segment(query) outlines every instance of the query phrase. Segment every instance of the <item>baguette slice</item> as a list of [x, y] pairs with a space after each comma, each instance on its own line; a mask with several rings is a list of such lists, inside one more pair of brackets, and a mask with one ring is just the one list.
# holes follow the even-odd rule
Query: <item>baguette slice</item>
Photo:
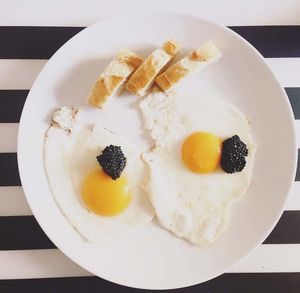
[[173, 40], [169, 40], [164, 43], [162, 47], [155, 50], [152, 53], [133, 74], [128, 81], [126, 85], [126, 89], [132, 93], [137, 95], [142, 96], [146, 93], [147, 89], [151, 86], [156, 76], [160, 71], [174, 56], [178, 52], [180, 45]]
[[88, 102], [93, 106], [102, 108], [107, 105], [112, 101], [114, 96], [120, 91], [125, 82], [128, 78], [142, 63], [143, 59], [128, 49], [122, 49], [119, 53], [110, 63], [104, 70], [94, 85], [90, 95], [88, 98]]
[[183, 58], [176, 63], [171, 66], [158, 76], [155, 81], [164, 92], [169, 92], [180, 83], [180, 81], [187, 77], [189, 75], [193, 73], [198, 72], [204, 69], [214, 62], [215, 62], [221, 57], [221, 53], [216, 46], [211, 40], [204, 44], [204, 45]]

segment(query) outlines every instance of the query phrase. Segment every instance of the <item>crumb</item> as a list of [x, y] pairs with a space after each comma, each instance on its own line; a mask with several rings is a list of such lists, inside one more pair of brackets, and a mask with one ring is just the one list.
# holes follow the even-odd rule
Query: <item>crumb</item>
[[55, 110], [52, 116], [52, 123], [57, 126], [67, 131], [71, 131], [73, 127], [75, 120], [76, 115], [78, 111], [78, 109], [76, 109], [72, 106], [64, 106], [60, 108], [56, 110]]

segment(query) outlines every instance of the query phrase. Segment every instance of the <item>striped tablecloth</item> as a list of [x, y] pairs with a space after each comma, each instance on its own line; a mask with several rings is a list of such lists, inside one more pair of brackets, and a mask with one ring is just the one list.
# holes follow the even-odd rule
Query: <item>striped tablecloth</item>
[[[176, 4], [169, 0], [161, 2], [157, 0], [149, 2], [111, 0], [107, 3], [102, 1], [68, 1], [59, 1], [4, 1], [0, 3], [0, 180], [0, 292], [137, 292], [137, 290], [119, 286], [93, 276], [72, 262], [55, 247], [38, 225], [27, 204], [20, 183], [16, 155], [18, 125], [22, 109], [32, 83], [43, 66], [57, 49], [86, 26], [119, 9], [140, 8], [149, 9], [160, 8], [166, 10], [190, 12], [208, 18], [228, 26], [247, 40], [260, 51], [287, 92], [294, 114], [298, 138], [300, 137], [300, 73], [300, 1], [262, 1], [254, 0], [249, 2], [230, 0], [220, 6], [213, 0], [208, 3], [197, 1], [182, 1]], [[299, 164], [293, 188], [281, 219], [264, 243], [242, 262], [220, 277], [202, 284], [173, 292], [221, 292], [230, 293], [283, 292], [287, 293], [300, 292], [300, 203], [299, 199], [300, 183], [300, 168]], [[276, 135], [276, 129], [271, 129], [272, 132]]]

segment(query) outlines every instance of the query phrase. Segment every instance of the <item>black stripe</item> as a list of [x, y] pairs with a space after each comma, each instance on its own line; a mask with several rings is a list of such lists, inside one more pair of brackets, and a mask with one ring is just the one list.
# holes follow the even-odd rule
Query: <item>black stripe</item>
[[117, 292], [124, 293], [147, 292], [194, 293], [288, 293], [299, 293], [300, 283], [300, 273], [226, 273], [214, 279], [204, 283], [182, 289], [166, 290], [158, 290], [160, 291], [135, 289], [114, 284], [97, 277], [70, 277], [60, 278], [28, 279], [6, 280], [0, 280], [0, 291], [4, 293], [12, 292], [51, 293], [55, 292], [94, 293], [104, 292], [111, 293]]
[[18, 123], [20, 120], [21, 113], [27, 96], [29, 91], [30, 90], [0, 90], [0, 123]]
[[0, 153], [0, 186], [20, 186], [21, 184], [19, 176], [17, 161], [17, 157], [16, 153]]
[[299, 293], [300, 283], [300, 273], [231, 273], [227, 273], [205, 283], [182, 290], [170, 290], [170, 292], [180, 292], [193, 293], [197, 292], [204, 293], [288, 293]]
[[11, 27], [0, 27], [0, 59], [48, 59], [67, 41], [83, 29], [82, 27], [36, 27], [15, 26]]
[[268, 58], [273, 57], [300, 57], [300, 26], [231, 26], [230, 28], [244, 38], [256, 48], [263, 56]]
[[[16, 153], [0, 153], [0, 186], [20, 186], [21, 184], [19, 176], [17, 161], [17, 157]], [[300, 160], [298, 159], [297, 164], [297, 170], [296, 174], [295, 181], [300, 181]], [[299, 159], [300, 155], [300, 149], [298, 149], [298, 157]]]
[[[18, 123], [20, 119], [21, 113], [29, 91], [30, 90], [0, 90], [0, 123]], [[291, 104], [294, 114], [295, 119], [300, 119], [300, 87], [296, 87], [292, 88], [284, 88], [287, 94]]]
[[264, 242], [264, 244], [293, 244], [300, 243], [300, 211], [285, 211], [277, 224], [273, 230]]
[[42, 230], [33, 216], [4, 216], [0, 218], [0, 230], [2, 234], [0, 238], [0, 250], [16, 250], [39, 249], [46, 249], [55, 248], [54, 244], [50, 240]]
[[[16, 153], [0, 153], [0, 186], [19, 186], [21, 185], [18, 171], [17, 158]], [[297, 164], [296, 181], [300, 181], [300, 160], [298, 160]], [[298, 157], [300, 157], [300, 149], [298, 149]]]
[[[5, 59], [48, 59], [68, 40], [83, 29], [83, 27], [33, 27], [15, 26], [13, 27], [0, 27], [0, 58]], [[300, 57], [300, 26], [231, 26], [230, 28], [239, 34], [247, 40], [261, 52], [264, 57]]]
[[[40, 227], [34, 217], [35, 216], [9, 216], [5, 217], [0, 217], [0, 231], [2, 231], [2, 235], [0, 238], [0, 250], [15, 250], [38, 249], [48, 249], [55, 248], [54, 244], [49, 239]], [[264, 244], [283, 244], [300, 243], [300, 211], [285, 211], [280, 220], [274, 229], [264, 242]]]
[[289, 98], [290, 103], [292, 107], [295, 119], [300, 119], [300, 90], [299, 86], [298, 88], [293, 87], [295, 88], [285, 88], [285, 90]]

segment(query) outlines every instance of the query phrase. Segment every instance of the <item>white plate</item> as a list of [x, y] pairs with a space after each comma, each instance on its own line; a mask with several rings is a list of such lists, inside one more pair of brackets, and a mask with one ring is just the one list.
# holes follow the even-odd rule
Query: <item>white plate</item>
[[[296, 152], [292, 111], [285, 93], [259, 53], [243, 39], [228, 29], [196, 17], [163, 13], [138, 13], [115, 16], [104, 20], [82, 31], [63, 46], [45, 66], [31, 89], [22, 113], [18, 142], [18, 158], [21, 180], [29, 204], [38, 222], [55, 245], [74, 261], [87, 270], [98, 276], [116, 283], [139, 288], [155, 289], [184, 287], [202, 282], [217, 276], [235, 264], [264, 240], [279, 219], [295, 174]], [[195, 80], [199, 91], [225, 99], [234, 104], [245, 113], [251, 124], [252, 133], [258, 146], [251, 186], [245, 197], [233, 207], [229, 227], [225, 234], [217, 241], [208, 247], [200, 248], [174, 237], [154, 223], [148, 225], [128, 240], [123, 240], [105, 249], [83, 241], [61, 213], [49, 190], [43, 166], [43, 142], [52, 109], [60, 105], [82, 103], [100, 72], [121, 47], [128, 47], [144, 56], [168, 38], [173, 38], [183, 44], [186, 49], [197, 47], [212, 38], [224, 54], [219, 62], [203, 72]], [[129, 138], [137, 143], [142, 143], [142, 135], [139, 117], [131, 105], [137, 98], [125, 94], [102, 114], [96, 109], [91, 109], [91, 117], [97, 117], [109, 127], [127, 134]]]

